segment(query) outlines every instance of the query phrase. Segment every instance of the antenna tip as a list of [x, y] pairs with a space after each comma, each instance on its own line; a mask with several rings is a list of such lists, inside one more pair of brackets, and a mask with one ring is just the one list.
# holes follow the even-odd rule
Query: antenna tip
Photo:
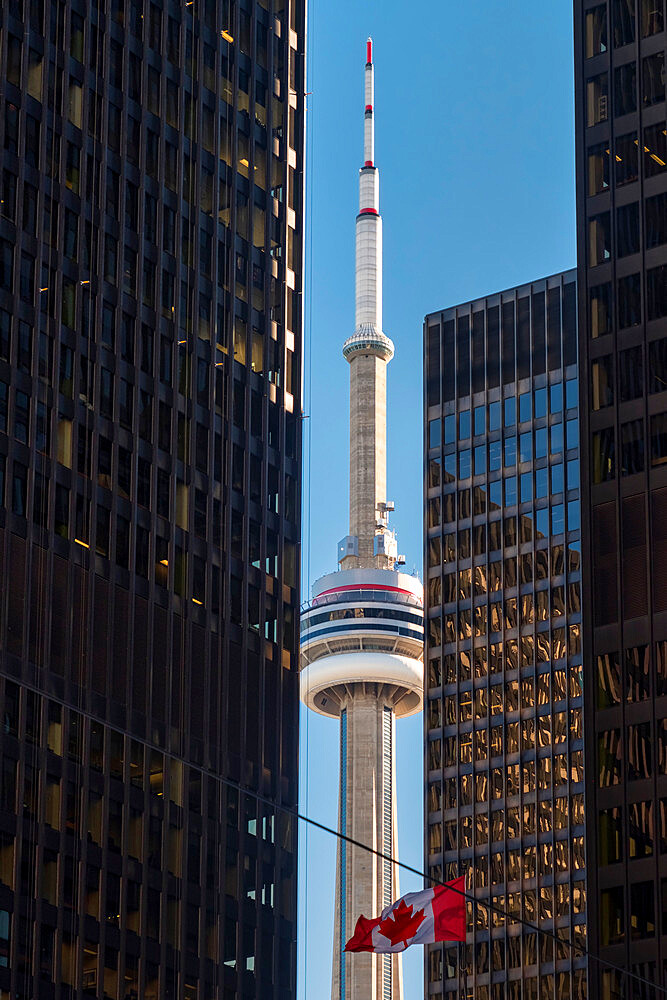
[[366, 60], [367, 64], [372, 64], [372, 54], [373, 42], [371, 37], [369, 36], [366, 43], [367, 49], [367, 58]]

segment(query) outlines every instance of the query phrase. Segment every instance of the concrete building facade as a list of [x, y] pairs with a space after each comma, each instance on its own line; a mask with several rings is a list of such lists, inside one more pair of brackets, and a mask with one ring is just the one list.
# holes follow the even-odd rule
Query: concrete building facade
[[[360, 204], [356, 222], [356, 327], [342, 349], [350, 367], [350, 533], [338, 546], [339, 571], [320, 578], [313, 586], [311, 601], [301, 620], [301, 698], [311, 709], [340, 721], [340, 776], [339, 829], [343, 834], [388, 856], [396, 857], [395, 719], [420, 711], [422, 700], [423, 668], [423, 594], [421, 581], [400, 571], [395, 537], [387, 522], [392, 506], [386, 498], [386, 368], [394, 353], [393, 343], [382, 331], [382, 224], [379, 212], [379, 176], [374, 161], [374, 88], [372, 42], [368, 40], [365, 73], [365, 113], [364, 164], [360, 171]], [[397, 866], [359, 847], [339, 841], [337, 863], [332, 1000], [403, 1000], [400, 955], [345, 954], [344, 947], [360, 915], [376, 916], [399, 895]]]

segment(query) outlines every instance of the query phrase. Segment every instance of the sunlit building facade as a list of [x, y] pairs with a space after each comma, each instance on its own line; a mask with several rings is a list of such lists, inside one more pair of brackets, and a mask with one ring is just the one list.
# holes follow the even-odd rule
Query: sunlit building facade
[[430, 945], [425, 956], [427, 996], [484, 1000], [582, 1000], [587, 994], [586, 961], [571, 948], [518, 923], [520, 918], [580, 947], [586, 944], [586, 860], [584, 838], [584, 785], [579, 464], [576, 273], [571, 271], [425, 317], [425, 421], [426, 761], [426, 854], [431, 875], [444, 880], [466, 873], [468, 891], [508, 916], [469, 904], [469, 936], [466, 945]]
[[[0, 5], [0, 949], [0, 995], [19, 998], [183, 1000], [294, 997], [296, 973], [296, 832], [278, 807], [297, 804], [302, 182], [305, 4], [299, 0], [50, 0], [8, 0]], [[264, 797], [238, 794], [237, 783]]]
[[[667, 216], [666, 13], [664, 0], [578, 0], [574, 3], [579, 310], [581, 377], [583, 598], [585, 662], [591, 665], [586, 681], [587, 837], [590, 948], [603, 960], [667, 988], [667, 497]], [[606, 998], [656, 994], [609, 967], [590, 970], [592, 994]]]

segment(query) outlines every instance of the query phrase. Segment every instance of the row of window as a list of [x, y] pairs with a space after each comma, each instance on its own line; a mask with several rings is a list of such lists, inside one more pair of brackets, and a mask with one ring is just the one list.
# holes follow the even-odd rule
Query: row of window
[[[589, 320], [592, 338], [596, 338], [613, 331], [614, 325], [614, 304], [616, 308], [616, 326], [621, 329], [639, 325], [642, 321], [642, 284], [640, 272], [618, 278], [616, 286], [616, 302], [614, 302], [614, 290], [611, 282], [602, 282], [589, 288]], [[652, 321], [667, 317], [667, 264], [646, 270], [646, 297], [645, 304], [647, 321]], [[606, 227], [602, 224], [603, 234]]]
[[451, 414], [429, 421], [429, 449], [438, 448], [441, 443], [446, 446], [469, 438], [481, 436], [500, 430], [502, 412], [502, 426], [506, 428], [515, 426], [517, 422], [521, 424], [562, 413], [564, 406], [567, 411], [578, 406], [578, 384], [576, 379], [570, 379], [565, 384], [565, 401], [563, 383], [554, 383], [549, 386], [518, 394], [518, 407], [517, 396], [509, 396], [502, 402], [498, 401], [474, 407], [472, 413], [468, 408], [458, 412], [458, 434], [457, 432], [457, 414]]
[[445, 402], [505, 385], [573, 365], [577, 363], [576, 283], [571, 281], [557, 287], [522, 295], [516, 300], [507, 301], [440, 322], [438, 316], [427, 316], [426, 344], [427, 348], [427, 401], [429, 406], [440, 404], [440, 395]]
[[[591, 361], [591, 406], [594, 411], [614, 404], [616, 398], [614, 368], [618, 379], [618, 401], [622, 403], [642, 397], [644, 393], [644, 365], [642, 344], [613, 354], [599, 356]], [[649, 342], [647, 349], [648, 359], [647, 363], [648, 395], [667, 390], [667, 337]]]
[[[573, 623], [566, 627], [553, 627], [550, 636], [548, 631], [541, 631], [534, 637], [530, 634], [491, 643], [488, 652], [488, 662], [491, 673], [517, 670], [519, 666], [524, 667], [564, 659], [567, 655], [571, 658], [579, 655], [581, 651], [581, 627], [579, 623]], [[474, 655], [476, 677], [486, 675], [487, 649], [483, 646], [474, 649], [472, 656], [469, 650], [460, 650], [458, 654], [469, 662], [461, 667], [461, 676], [468, 672], [470, 663]], [[467, 615], [459, 622], [455, 616], [450, 616], [445, 626], [449, 635], [455, 634], [460, 623], [460, 644], [468, 645], [471, 635], [472, 627]], [[439, 619], [429, 619], [433, 623], [433, 632], [429, 631], [429, 643], [434, 646], [434, 640], [441, 636], [441, 627]]]
[[[660, 52], [644, 57], [641, 62], [641, 84], [638, 89], [638, 72], [637, 65], [634, 61], [617, 67], [613, 73], [613, 109], [614, 117], [620, 117], [636, 111], [639, 102], [644, 109], [665, 101], [665, 52]], [[603, 72], [586, 80], [586, 125], [591, 127], [608, 120], [609, 116], [610, 97], [609, 72]]]
[[[611, 0], [611, 9], [608, 14], [607, 3], [599, 3], [586, 11], [585, 16], [586, 58], [590, 58], [601, 53], [606, 52], [611, 41], [615, 49], [633, 43], [636, 39], [638, 30], [642, 39], [663, 31], [665, 27], [665, 20], [663, 0]], [[609, 18], [611, 18], [611, 34], [609, 28]]]
[[[589, 146], [587, 154], [588, 164], [588, 195], [593, 196], [609, 189], [613, 170], [614, 185], [618, 187], [638, 180], [639, 176], [640, 150], [637, 131], [613, 138], [613, 153], [609, 142]], [[649, 178], [667, 171], [667, 128], [663, 124], [646, 126], [643, 131], [643, 148], [642, 157], [644, 177]], [[645, 229], [649, 230], [648, 218]], [[655, 211], [651, 209], [652, 219]]]
[[[620, 258], [639, 252], [643, 247], [648, 250], [655, 248], [667, 242], [667, 192], [644, 199], [644, 234], [643, 243], [640, 237], [640, 222], [639, 203], [635, 202], [619, 207], [616, 211], [616, 257]], [[611, 258], [613, 250], [611, 227], [611, 212], [604, 212], [589, 218], [589, 266], [596, 266]]]
[[599, 787], [606, 788], [626, 782], [651, 778], [654, 773], [654, 754], [655, 756], [655, 773], [662, 776], [667, 772], [667, 718], [657, 720], [655, 730], [651, 722], [628, 723], [624, 728], [609, 728], [597, 735], [597, 774]]
[[[462, 958], [458, 957], [456, 948], [445, 949], [444, 979], [457, 981], [441, 993], [444, 1000], [460, 1000], [461, 992], [458, 983], [462, 969], [466, 976], [472, 977], [476, 970], [480, 976], [489, 971], [489, 952], [492, 972], [501, 972], [509, 969], [522, 970], [527, 966], [537, 966], [538, 945], [543, 962], [553, 961], [555, 943], [551, 935], [539, 935], [535, 932], [526, 935], [495, 939], [474, 945], [461, 946]], [[586, 1000], [587, 994], [586, 969], [578, 969], [571, 971], [541, 972], [539, 977], [528, 975], [489, 984], [475, 980], [475, 997], [480, 1000], [564, 1000]], [[429, 953], [429, 983], [440, 983], [443, 978], [443, 950], [439, 947], [432, 947]], [[571, 960], [573, 948], [561, 942], [557, 951], [559, 960]], [[577, 946], [582, 946], [581, 933], [576, 938]], [[505, 896], [495, 898], [504, 906]], [[469, 1000], [471, 993], [466, 989], [465, 998]], [[569, 938], [569, 929], [565, 929], [564, 936]], [[585, 932], [582, 941], [585, 947]]]
[[[476, 647], [472, 654], [469, 650], [462, 650], [457, 654], [450, 654], [429, 659], [428, 666], [428, 680], [429, 698], [433, 693], [434, 688], [444, 687], [448, 689], [459, 684], [464, 690], [474, 678], [479, 679], [517, 669], [517, 660], [503, 658], [503, 643], [491, 643], [487, 651], [487, 646]], [[531, 703], [540, 707], [564, 701], [569, 695], [570, 699], [580, 698], [582, 694], [581, 666], [571, 665], [567, 669], [562, 665], [554, 665], [550, 670], [543, 665], [551, 663], [550, 647], [544, 643], [549, 636], [538, 632], [538, 671], [535, 679], [530, 675], [526, 692], [527, 700], [532, 686], [534, 696]], [[521, 642], [521, 669], [529, 668], [533, 665], [535, 647], [531, 636], [523, 636]], [[507, 645], [514, 641], [508, 640]]]
[[[641, 801], [629, 802], [626, 807], [619, 805], [598, 811], [597, 843], [598, 843], [598, 862], [604, 866], [618, 863], [625, 859], [627, 851], [627, 860], [635, 860], [653, 856], [655, 852], [667, 855], [667, 799], [662, 798], [656, 803], [652, 801]], [[656, 839], [654, 804], [658, 815], [658, 839]], [[624, 819], [627, 815], [627, 834], [624, 828]]]
[[593, 432], [591, 437], [592, 449], [592, 482], [598, 484], [612, 480], [618, 475], [627, 476], [643, 472], [650, 462], [651, 468], [659, 467], [667, 463], [667, 412], [649, 417], [650, 426], [648, 438], [646, 434], [644, 420], [640, 419], [623, 423], [620, 428], [620, 445], [617, 463], [617, 439], [614, 426]]
[[667, 694], [667, 641], [662, 640], [655, 644], [654, 659], [653, 666], [651, 662], [651, 647], [647, 644], [626, 648], [622, 656], [617, 652], [596, 655], [596, 705], [598, 709], [610, 708], [623, 702], [632, 703], [640, 702], [653, 697], [661, 697]]

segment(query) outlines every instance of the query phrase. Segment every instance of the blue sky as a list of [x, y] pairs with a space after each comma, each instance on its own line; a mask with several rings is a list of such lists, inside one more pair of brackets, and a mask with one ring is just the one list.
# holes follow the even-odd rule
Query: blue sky
[[[311, 0], [309, 14], [307, 257], [303, 586], [304, 600], [314, 579], [336, 568], [336, 543], [348, 530], [348, 366], [341, 356], [341, 345], [354, 327], [354, 227], [362, 153], [365, 38], [372, 34], [376, 69], [376, 162], [380, 169], [380, 200], [384, 226], [384, 329], [397, 345], [388, 380], [388, 493], [397, 506], [393, 521], [410, 572], [422, 568], [422, 320], [428, 312], [568, 268], [575, 265], [572, 6], [567, 0], [477, 0], [476, 4], [424, 0], [412, 10], [396, 0], [338, 0], [333, 4]], [[301, 832], [299, 954], [299, 1000], [329, 1000], [334, 897], [335, 839], [305, 827]], [[301, 811], [335, 828], [337, 820], [338, 725], [303, 709], [301, 724]], [[422, 716], [398, 724], [399, 855], [406, 863], [422, 868]], [[414, 948], [404, 958], [405, 1000], [423, 1000], [422, 949]], [[402, 892], [421, 887], [415, 877], [402, 878]]]

